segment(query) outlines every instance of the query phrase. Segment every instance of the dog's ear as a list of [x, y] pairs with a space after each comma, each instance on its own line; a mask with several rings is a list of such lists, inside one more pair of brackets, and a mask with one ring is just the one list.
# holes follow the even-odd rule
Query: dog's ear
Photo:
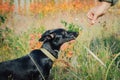
[[45, 32], [39, 40], [40, 41], [46, 41], [51, 39], [54, 38], [54, 34], [52, 32], [54, 31], [51, 30], [49, 30]]

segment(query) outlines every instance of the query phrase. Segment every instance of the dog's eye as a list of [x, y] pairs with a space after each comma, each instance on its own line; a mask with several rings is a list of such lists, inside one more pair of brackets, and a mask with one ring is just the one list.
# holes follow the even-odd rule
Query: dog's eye
[[63, 39], [64, 38], [67, 36], [67, 32], [63, 32], [62, 35]]
[[65, 31], [61, 34], [66, 35], [67, 35], [67, 31], [66, 33]]

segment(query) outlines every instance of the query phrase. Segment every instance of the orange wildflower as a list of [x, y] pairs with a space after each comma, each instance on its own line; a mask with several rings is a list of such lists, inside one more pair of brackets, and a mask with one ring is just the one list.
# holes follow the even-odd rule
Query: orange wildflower
[[41, 34], [30, 34], [30, 42], [29, 40], [30, 49], [34, 50], [32, 49], [38, 49], [42, 46], [42, 42], [38, 42], [38, 40], [41, 36]]
[[36, 48], [41, 48], [42, 44], [42, 42], [36, 42]]
[[72, 40], [72, 41], [64, 43], [61, 47], [61, 51], [62, 51], [60, 58], [61, 57], [71, 58], [73, 55], [73, 50], [72, 52], [73, 46], [73, 42], [74, 44], [75, 40]]
[[42, 36], [42, 34], [38, 34], [38, 38], [41, 38]]
[[61, 49], [62, 51], [67, 50], [68, 46], [69, 46], [68, 43], [64, 43], [61, 47]]
[[87, 3], [83, 1], [75, 0], [73, 1], [65, 2], [65, 1], [61, 3], [58, 3], [57, 6], [54, 2], [50, 1], [45, 3], [31, 3], [30, 6], [30, 11], [33, 13], [38, 14], [42, 12], [43, 13], [46, 15], [48, 13], [53, 12], [59, 10], [57, 11], [62, 10], [74, 10], [72, 11], [78, 10], [78, 11], [82, 10], [86, 11], [88, 9], [93, 6], [93, 2], [91, 1], [87, 2]]
[[66, 57], [71, 58], [73, 56], [73, 52], [71, 51], [69, 51], [66, 55]]
[[14, 9], [14, 5], [11, 5], [7, 2], [3, 3], [0, 5], [0, 12], [2, 12], [2, 14], [8, 13], [13, 11]]

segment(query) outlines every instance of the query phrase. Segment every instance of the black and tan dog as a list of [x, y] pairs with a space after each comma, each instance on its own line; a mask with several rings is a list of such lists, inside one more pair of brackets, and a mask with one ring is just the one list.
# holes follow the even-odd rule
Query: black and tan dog
[[[78, 35], [78, 33], [74, 32], [70, 32], [63, 29], [56, 29], [54, 30], [49, 30], [45, 32], [39, 40], [39, 41], [43, 41], [43, 43], [42, 48], [37, 50], [33, 50], [30, 54], [23, 57], [17, 59], [4, 62], [0, 63], [0, 80], [48, 80], [50, 70], [52, 67], [52, 66], [54, 59], [58, 58], [58, 53], [62, 44], [71, 40], [74, 40]], [[51, 54], [50, 56], [52, 57], [47, 57], [50, 55], [45, 55], [50, 53]]]

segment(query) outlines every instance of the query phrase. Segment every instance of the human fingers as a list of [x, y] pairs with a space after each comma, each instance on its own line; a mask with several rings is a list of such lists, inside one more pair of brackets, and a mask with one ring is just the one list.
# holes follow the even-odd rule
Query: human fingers
[[94, 16], [94, 14], [92, 10], [90, 10], [87, 14], [88, 19], [92, 20]]
[[91, 22], [91, 24], [95, 24], [97, 20], [98, 16], [97, 14], [94, 14], [94, 16]]

